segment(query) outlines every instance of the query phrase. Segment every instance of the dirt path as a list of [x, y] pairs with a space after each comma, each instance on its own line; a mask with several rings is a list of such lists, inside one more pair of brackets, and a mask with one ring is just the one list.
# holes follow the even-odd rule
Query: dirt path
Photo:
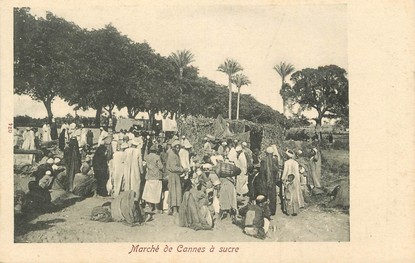
[[[156, 242], [196, 241], [217, 242], [223, 241], [230, 242], [234, 241], [243, 242], [261, 241], [243, 234], [241, 229], [231, 223], [229, 218], [218, 222], [212, 231], [195, 231], [191, 229], [175, 226], [174, 217], [163, 214], [154, 214], [154, 220], [135, 227], [131, 227], [118, 222], [103, 223], [89, 220], [90, 213], [93, 207], [98, 206], [112, 199], [94, 198], [89, 198], [64, 209], [58, 212], [41, 215], [19, 228], [18, 233], [15, 237], [15, 242], [25, 242], [36, 243], [51, 242], [55, 243], [68, 242]], [[264, 241], [349, 241], [349, 216], [336, 210], [324, 210], [315, 205], [303, 209], [297, 217], [290, 217], [280, 213], [275, 216], [272, 224], [277, 224], [277, 231], [268, 233], [268, 238]]]

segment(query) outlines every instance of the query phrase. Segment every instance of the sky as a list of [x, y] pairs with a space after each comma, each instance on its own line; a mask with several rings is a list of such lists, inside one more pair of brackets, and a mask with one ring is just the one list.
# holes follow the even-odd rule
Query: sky
[[[103, 28], [107, 24], [112, 23], [121, 33], [130, 37], [135, 42], [147, 42], [158, 53], [165, 56], [178, 50], [188, 49], [195, 55], [195, 61], [191, 64], [199, 69], [200, 76], [204, 76], [220, 84], [227, 85], [227, 76], [216, 69], [227, 57], [237, 60], [244, 69], [242, 73], [249, 77], [252, 84], [248, 86], [243, 86], [241, 92], [252, 95], [259, 101], [281, 112], [283, 108], [279, 91], [281, 79], [273, 67], [283, 61], [293, 64], [296, 70], [334, 64], [346, 69], [348, 68], [347, 51], [347, 6], [343, 4], [303, 5], [267, 5], [245, 6], [241, 5], [167, 6], [151, 6], [97, 7], [93, 8], [79, 7], [64, 8], [60, 7], [32, 8], [31, 14], [44, 17], [47, 10], [84, 28], [93, 29]], [[33, 101], [27, 96], [14, 95], [14, 114], [36, 117], [45, 117], [47, 113], [42, 103]], [[56, 99], [51, 107], [55, 116], [63, 116], [69, 113], [74, 114], [73, 109], [60, 99]], [[77, 112], [85, 116], [94, 116], [95, 111]], [[121, 115], [126, 115], [126, 111], [121, 111]]]

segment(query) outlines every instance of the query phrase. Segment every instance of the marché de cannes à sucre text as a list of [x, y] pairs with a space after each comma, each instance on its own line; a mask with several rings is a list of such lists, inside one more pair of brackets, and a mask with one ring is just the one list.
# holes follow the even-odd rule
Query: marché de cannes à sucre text
[[198, 253], [211, 252], [217, 252], [215, 251], [228, 253], [231, 252], [236, 253], [239, 251], [239, 247], [219, 247], [218, 251], [213, 245], [209, 248], [203, 247], [205, 246], [200, 247], [196, 247], [190, 246], [192, 247], [185, 246], [181, 244], [174, 248], [174, 247], [167, 245], [166, 245], [161, 251], [159, 245], [144, 246], [136, 245], [132, 245], [131, 249], [128, 254], [135, 253], [149, 253], [162, 251], [165, 252], [194, 252]]

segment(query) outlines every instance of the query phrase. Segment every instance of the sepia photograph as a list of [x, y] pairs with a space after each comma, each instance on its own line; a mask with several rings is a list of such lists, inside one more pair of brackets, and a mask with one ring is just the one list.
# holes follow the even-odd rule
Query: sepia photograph
[[[349, 123], [348, 36], [347, 20], [348, 8], [346, 4], [257, 5], [250, 6], [236, 5], [182, 6], [74, 7], [48, 7], [14, 6], [13, 11], [13, 94], [14, 243], [192, 242], [350, 242], [350, 211]], [[191, 244], [180, 248], [185, 252], [194, 249]]]

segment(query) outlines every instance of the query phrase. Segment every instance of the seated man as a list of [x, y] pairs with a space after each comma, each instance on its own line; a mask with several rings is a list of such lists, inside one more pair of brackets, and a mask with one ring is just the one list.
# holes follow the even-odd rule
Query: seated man
[[74, 178], [73, 185], [73, 194], [83, 197], [90, 197], [94, 195], [97, 187], [96, 180], [94, 177], [89, 175], [90, 168], [88, 164], [84, 164], [81, 169], [81, 173], [77, 173]]
[[180, 206], [179, 215], [179, 226], [183, 227], [187, 227], [196, 230], [208, 230], [212, 229], [213, 225], [213, 220], [210, 212], [207, 206], [208, 202], [206, 193], [201, 189], [205, 186], [201, 183], [195, 187], [192, 187], [189, 191], [185, 192], [183, 196], [183, 200]]
[[51, 196], [49, 190], [45, 188], [45, 184], [40, 185], [35, 181], [30, 181], [28, 184], [29, 192], [25, 195], [26, 201], [24, 206], [24, 210], [28, 212], [45, 213], [54, 211], [55, 207], [51, 202]]
[[248, 235], [257, 238], [261, 239], [265, 239], [270, 223], [270, 211], [267, 205], [265, 196], [259, 194], [256, 199], [256, 204], [248, 204], [247, 206], [243, 207], [239, 210], [239, 214], [243, 217], [243, 232]]

